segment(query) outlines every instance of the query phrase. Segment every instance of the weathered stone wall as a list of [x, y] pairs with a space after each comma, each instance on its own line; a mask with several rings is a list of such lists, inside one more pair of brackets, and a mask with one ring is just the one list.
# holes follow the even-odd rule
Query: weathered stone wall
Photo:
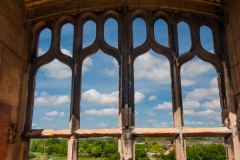
[[[240, 1], [238, 0], [229, 0], [226, 5], [225, 8], [225, 22], [226, 36], [227, 46], [231, 75], [233, 83], [233, 89], [235, 98], [237, 105], [239, 111], [240, 107]], [[238, 117], [240, 118], [240, 114]]]
[[[20, 140], [19, 140], [22, 128], [20, 123], [21, 123], [24, 116], [24, 114], [21, 114], [23, 117], [18, 116], [20, 111], [22, 110], [18, 108], [24, 108], [24, 98], [22, 94], [22, 90], [27, 90], [22, 88], [23, 84], [23, 80], [25, 76], [24, 72], [27, 67], [28, 41], [25, 27], [25, 20], [26, 18], [24, 2], [21, 0], [4, 0], [0, 2], [0, 105], [0, 123], [0, 127], [3, 127], [4, 136], [0, 135], [0, 143], [1, 141], [0, 154], [1, 152], [0, 160], [6, 160], [4, 159], [14, 160], [19, 158], [14, 157], [16, 148], [21, 149], [15, 145], [20, 145]], [[11, 135], [13, 139], [7, 144]], [[28, 81], [24, 80], [25, 84]], [[11, 131], [10, 123], [12, 127]]]

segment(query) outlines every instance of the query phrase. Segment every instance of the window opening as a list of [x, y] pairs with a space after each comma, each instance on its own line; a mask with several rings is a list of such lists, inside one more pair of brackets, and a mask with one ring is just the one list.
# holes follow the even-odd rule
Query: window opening
[[55, 59], [50, 63], [43, 66], [38, 70], [36, 78], [36, 85], [34, 102], [33, 119], [32, 128], [37, 129], [64, 129], [69, 128], [69, 123], [68, 121], [70, 113], [69, 114], [70, 109], [71, 89], [71, 79], [72, 73], [70, 68], [62, 63]]
[[90, 20], [89, 20], [85, 22], [83, 28], [83, 39], [82, 48], [85, 48], [91, 45], [95, 41], [96, 37], [96, 23], [94, 21]]
[[137, 18], [135, 19], [134, 19], [132, 23], [133, 37], [133, 47], [135, 48], [143, 44], [146, 40], [147, 33], [146, 29], [146, 25], [145, 21], [141, 18]]
[[99, 50], [97, 53], [85, 59], [83, 66], [82, 73], [83, 71], [82, 86], [81, 109], [81, 123], [80, 127], [87, 129], [93, 128], [97, 129], [106, 128], [118, 128], [119, 99], [119, 89], [118, 91], [119, 73], [118, 64], [116, 60], [112, 57], [106, 54]]
[[107, 19], [107, 20], [104, 25], [104, 38], [107, 43], [108, 44], [113, 47], [118, 48], [118, 24], [116, 20], [112, 18], [111, 18]]
[[[198, 58], [194, 58], [194, 59], [183, 65], [181, 69], [181, 76], [182, 92], [183, 98], [184, 120], [184, 125], [187, 127], [220, 127], [222, 126], [220, 101], [217, 77], [218, 77], [214, 67], [210, 64], [201, 60]], [[196, 68], [199, 70], [196, 72]]]
[[213, 35], [212, 31], [209, 27], [205, 26], [202, 26], [200, 29], [200, 38], [202, 47], [208, 52], [212, 53], [216, 52], [214, 50]]
[[60, 47], [62, 53], [67, 55], [71, 57], [72, 57], [73, 49], [73, 36], [74, 32], [73, 34], [74, 30], [73, 25], [69, 23], [68, 23], [64, 25], [63, 25], [61, 30], [61, 34]]
[[160, 44], [166, 47], [169, 47], [168, 40], [168, 26], [166, 22], [162, 19], [157, 19], [159, 20], [155, 21], [154, 26], [154, 36], [156, 41]]
[[164, 56], [160, 55], [150, 49], [148, 52], [144, 54], [137, 57], [134, 63], [134, 77], [135, 81], [134, 85], [135, 89], [135, 105], [136, 127], [153, 128], [164, 128], [173, 126], [172, 111], [171, 81], [170, 74], [170, 65], [168, 61]]
[[191, 45], [191, 38], [189, 25], [185, 22], [182, 21], [177, 24], [178, 36], [178, 41], [179, 55], [181, 55], [189, 51], [191, 47], [192, 43]]
[[52, 37], [52, 33], [50, 29], [46, 28], [42, 30], [39, 35], [38, 48], [38, 56], [40, 56], [46, 53], [49, 49], [51, 45]]

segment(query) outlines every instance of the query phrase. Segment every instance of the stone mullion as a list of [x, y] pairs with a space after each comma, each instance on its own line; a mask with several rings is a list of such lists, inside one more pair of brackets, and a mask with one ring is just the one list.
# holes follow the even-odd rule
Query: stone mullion
[[123, 18], [120, 25], [124, 26], [123, 27], [122, 31], [120, 31], [119, 36], [121, 37], [120, 40], [120, 48], [121, 56], [120, 77], [121, 84], [120, 88], [121, 94], [121, 113], [122, 117], [121, 121], [122, 134], [119, 140], [119, 151], [121, 156], [121, 160], [131, 160], [135, 159], [134, 156], [134, 141], [132, 137], [131, 130], [133, 129], [131, 129], [133, 125], [131, 119], [132, 119], [132, 115], [131, 111], [133, 106], [131, 106], [132, 102], [130, 101], [134, 100], [129, 96], [134, 96], [131, 92], [131, 79], [130, 75], [131, 71], [131, 65], [129, 61], [130, 54], [129, 47], [130, 49], [129, 44], [132, 40], [130, 31], [129, 31], [131, 26], [129, 22], [129, 12], [126, 6], [124, 6], [123, 9]]
[[172, 86], [173, 91], [172, 92], [173, 100], [172, 104], [173, 108], [173, 115], [174, 127], [179, 129], [180, 130], [180, 134], [176, 135], [175, 140], [176, 159], [179, 160], [185, 160], [186, 158], [186, 142], [184, 137], [183, 136], [182, 132], [181, 132], [184, 125], [183, 118], [182, 98], [181, 96], [180, 77], [180, 69], [176, 66], [176, 62], [173, 67], [173, 71], [171, 72], [174, 72], [172, 78]]
[[179, 129], [180, 130], [180, 134], [176, 135], [175, 137], [175, 141], [176, 159], [179, 160], [185, 160], [186, 158], [186, 142], [181, 131], [184, 125], [183, 118], [182, 96], [181, 93], [181, 82], [180, 69], [178, 61], [179, 50], [178, 47], [178, 39], [177, 26], [177, 22], [174, 21], [174, 16], [172, 16], [172, 22], [170, 23], [169, 30], [169, 36], [170, 42], [169, 40], [169, 45], [175, 55], [173, 55], [174, 59], [170, 64], [171, 64], [171, 68], [172, 98], [172, 107], [173, 119], [174, 127]]
[[82, 38], [78, 36], [78, 29], [76, 25], [74, 27], [74, 40], [73, 45], [74, 43], [73, 50], [73, 58], [74, 66], [72, 69], [72, 81], [71, 94], [71, 98], [70, 115], [69, 128], [71, 131], [71, 135], [72, 135], [68, 141], [68, 155], [67, 159], [70, 160], [77, 160], [78, 158], [78, 139], [74, 134], [75, 131], [80, 128], [80, 100], [81, 78], [81, 64], [79, 63], [78, 56], [78, 48], [80, 47], [79, 38]]

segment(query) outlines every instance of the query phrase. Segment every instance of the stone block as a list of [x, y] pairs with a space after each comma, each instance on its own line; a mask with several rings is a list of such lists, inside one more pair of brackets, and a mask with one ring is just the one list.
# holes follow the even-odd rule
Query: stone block
[[13, 119], [11, 120], [17, 121], [17, 112], [18, 114], [17, 108], [19, 105], [19, 99], [21, 94], [20, 91], [21, 91], [22, 77], [24, 66], [25, 61], [24, 61], [21, 59], [10, 50], [9, 49], [4, 47], [3, 54], [1, 71], [0, 84], [0, 89], [1, 87], [0, 94], [0, 101], [1, 101], [12, 106], [14, 111], [12, 114]]
[[2, 57], [3, 49], [3, 45], [4, 44], [0, 43], [0, 77], [1, 75], [1, 65]]
[[231, 67], [230, 71], [231, 69], [231, 74], [233, 85], [233, 89], [234, 95], [237, 95], [239, 92], [240, 85], [238, 79], [240, 78], [237, 78], [237, 77], [239, 73], [239, 69], [237, 65], [232, 67]]

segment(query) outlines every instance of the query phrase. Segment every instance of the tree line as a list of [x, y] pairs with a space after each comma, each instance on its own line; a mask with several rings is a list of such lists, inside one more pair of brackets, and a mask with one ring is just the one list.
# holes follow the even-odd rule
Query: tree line
[[[78, 146], [78, 156], [84, 158], [99, 158], [113, 160], [120, 160], [120, 155], [118, 151], [118, 140], [114, 138], [89, 138], [87, 139], [79, 139]], [[41, 159], [37, 156], [43, 155], [46, 159], [55, 156], [67, 157], [67, 145], [68, 139], [63, 139], [54, 138], [50, 139], [37, 139], [31, 140], [30, 146], [29, 159]], [[152, 143], [147, 143], [146, 140], [139, 140], [143, 143], [137, 143], [135, 146], [135, 160], [149, 160], [147, 153], [148, 152], [154, 153], [153, 157], [157, 160], [176, 160], [175, 154], [175, 150], [172, 150], [168, 155], [164, 155], [164, 152], [169, 148], [161, 143], [158, 139], [153, 140], [148, 138], [147, 140]], [[187, 160], [226, 160], [225, 148], [222, 144], [218, 144], [204, 145], [199, 144], [192, 146], [187, 146]]]

